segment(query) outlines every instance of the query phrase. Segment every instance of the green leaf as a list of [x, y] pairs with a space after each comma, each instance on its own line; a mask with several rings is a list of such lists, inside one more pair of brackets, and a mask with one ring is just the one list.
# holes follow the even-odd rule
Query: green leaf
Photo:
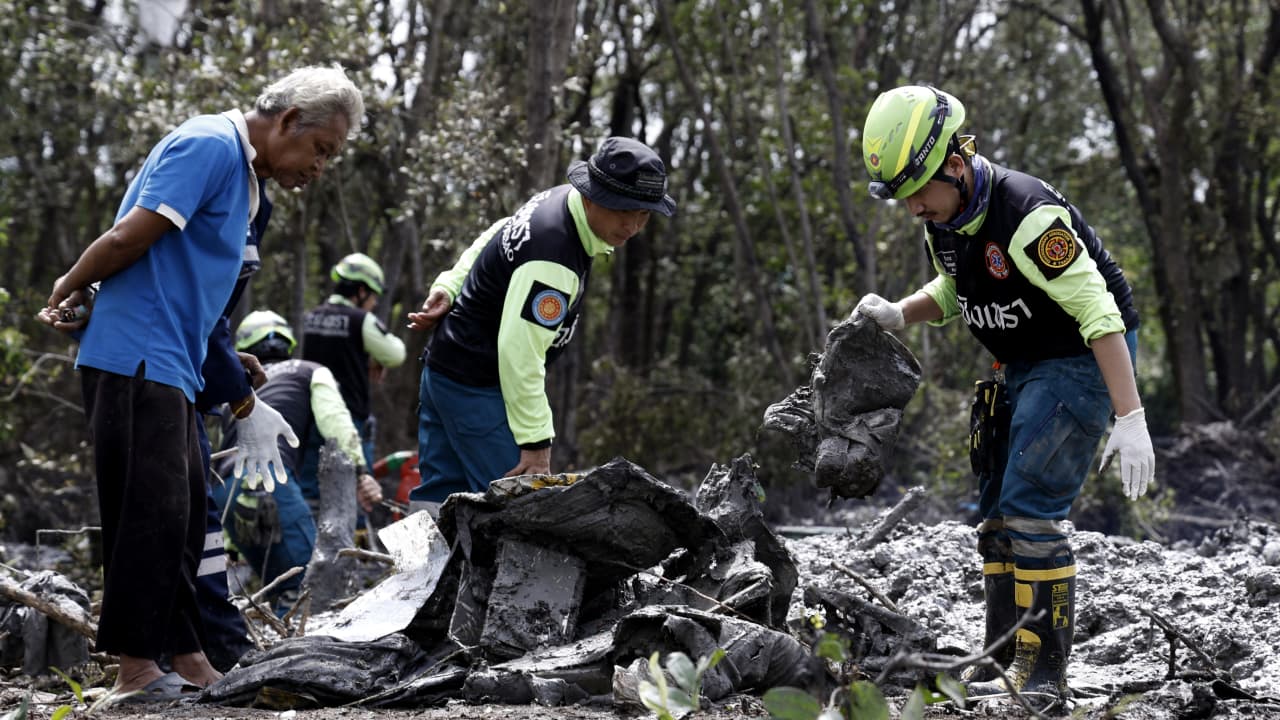
[[967, 696], [966, 687], [956, 679], [944, 673], [939, 673], [936, 678], [936, 684], [938, 689], [948, 698], [953, 701], [962, 709], [965, 707]]
[[58, 668], [50, 666], [50, 669], [64, 680], [70, 687], [75, 697], [80, 704], [84, 704], [83, 695], [81, 685]]
[[850, 685], [849, 705], [850, 711], [849, 716], [858, 720], [889, 720], [889, 712], [888, 705], [881, 691], [872, 683], [865, 681], [858, 681]]
[[674, 717], [680, 718], [691, 712], [695, 709], [693, 699], [691, 695], [683, 690], [673, 688], [669, 690], [667, 697], [667, 708]]
[[62, 705], [56, 709], [49, 719], [52, 720], [61, 720], [73, 711], [71, 705]]
[[843, 662], [848, 658], [847, 645], [847, 640], [838, 634], [823, 632], [820, 637], [814, 649], [816, 656], [838, 663]]
[[770, 689], [763, 696], [763, 702], [771, 717], [780, 720], [814, 720], [818, 718], [823, 709], [819, 701], [807, 693], [797, 688], [783, 686]]
[[925, 691], [919, 684], [913, 691], [901, 711], [900, 720], [922, 720], [925, 706], [926, 704], [924, 696]]
[[641, 701], [644, 706], [655, 713], [660, 720], [673, 720], [670, 714], [667, 710], [665, 693], [661, 692], [657, 686], [646, 681], [640, 681], [638, 688], [638, 693]]
[[665, 703], [665, 699], [668, 693], [668, 688], [665, 674], [659, 664], [659, 654], [656, 650], [651, 656], [649, 662], [649, 669], [651, 680], [655, 684]]
[[27, 720], [28, 716], [28, 710], [31, 696], [29, 692], [23, 699], [21, 705], [3, 716], [0, 716], [0, 720]]
[[726, 655], [725, 649], [717, 648], [710, 656], [704, 657], [699, 660], [697, 668], [697, 674], [701, 677], [707, 671], [715, 667]]
[[687, 691], [691, 691], [697, 683], [697, 673], [694, 665], [688, 656], [681, 652], [677, 651], [668, 654], [666, 667], [671, 674], [676, 685]]

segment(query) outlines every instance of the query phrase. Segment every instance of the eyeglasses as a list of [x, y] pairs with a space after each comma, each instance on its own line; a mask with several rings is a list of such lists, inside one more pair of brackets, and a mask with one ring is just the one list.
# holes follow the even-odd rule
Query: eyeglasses
[[951, 113], [946, 97], [930, 85], [929, 89], [934, 93], [937, 104], [933, 112], [933, 121], [928, 134], [920, 149], [913, 155], [907, 165], [889, 181], [871, 181], [868, 187], [871, 197], [882, 200], [891, 199], [904, 184], [910, 180], [917, 179], [922, 175], [925, 169], [925, 161], [940, 138], [946, 119]]

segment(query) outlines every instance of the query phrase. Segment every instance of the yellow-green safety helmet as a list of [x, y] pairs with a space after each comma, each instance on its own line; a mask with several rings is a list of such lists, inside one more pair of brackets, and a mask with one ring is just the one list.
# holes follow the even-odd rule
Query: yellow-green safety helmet
[[341, 259], [331, 270], [331, 277], [334, 282], [344, 280], [362, 283], [375, 293], [381, 295], [384, 288], [384, 277], [382, 269], [373, 259], [362, 253], [353, 253]]
[[267, 310], [257, 310], [246, 315], [237, 328], [235, 336], [235, 346], [237, 350], [244, 351], [270, 336], [275, 334], [287, 340], [290, 353], [296, 345], [296, 339], [290, 326], [287, 321], [275, 312]]
[[934, 177], [948, 154], [949, 143], [965, 122], [965, 109], [958, 99], [947, 93], [928, 86], [903, 86], [882, 93], [874, 102], [866, 118], [862, 140], [864, 162], [870, 178], [869, 193], [877, 199], [903, 199], [913, 194]]

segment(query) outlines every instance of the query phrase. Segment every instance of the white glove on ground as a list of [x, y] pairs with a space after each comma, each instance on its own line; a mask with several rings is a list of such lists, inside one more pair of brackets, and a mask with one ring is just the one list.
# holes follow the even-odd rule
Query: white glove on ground
[[1139, 408], [1126, 415], [1116, 418], [1112, 432], [1104, 450], [1099, 473], [1105, 472], [1113, 455], [1118, 455], [1124, 494], [1131, 500], [1135, 500], [1144, 495], [1154, 476], [1154, 453], [1145, 418], [1144, 408]]
[[882, 328], [888, 330], [900, 330], [906, 327], [901, 303], [891, 302], [876, 294], [866, 294], [859, 301], [853, 313], [861, 313], [871, 318]]
[[279, 412], [260, 400], [255, 393], [254, 408], [248, 416], [237, 420], [237, 453], [233, 468], [233, 476], [242, 480], [248, 489], [257, 488], [260, 477], [267, 493], [273, 491], [277, 481], [282, 484], [288, 481], [279, 451], [277, 438], [283, 434], [290, 446], [296, 448], [300, 443], [295, 433]]

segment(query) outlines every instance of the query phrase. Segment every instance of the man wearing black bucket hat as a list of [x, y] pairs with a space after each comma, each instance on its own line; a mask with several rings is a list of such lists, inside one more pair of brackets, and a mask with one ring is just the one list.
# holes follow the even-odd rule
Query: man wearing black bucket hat
[[513, 215], [492, 225], [475, 240], [451, 269], [438, 275], [420, 311], [408, 315], [411, 329], [436, 329], [426, 351], [420, 389], [419, 428], [419, 460], [422, 482], [409, 496], [415, 507], [433, 511], [452, 492], [482, 492], [498, 477], [550, 472], [550, 451], [553, 435], [552, 415], [545, 390], [545, 369], [573, 336], [593, 259], [622, 246], [645, 227], [652, 212], [672, 217], [677, 205], [666, 193], [667, 175], [663, 162], [649, 146], [628, 137], [609, 137], [591, 159], [570, 164], [568, 183], [537, 193]]

